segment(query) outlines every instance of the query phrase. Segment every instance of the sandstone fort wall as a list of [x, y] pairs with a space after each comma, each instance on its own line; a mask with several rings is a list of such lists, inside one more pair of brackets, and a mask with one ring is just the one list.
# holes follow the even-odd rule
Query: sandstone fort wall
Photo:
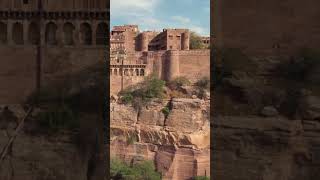
[[[110, 79], [111, 93], [117, 93], [122, 89], [120, 88], [124, 89], [139, 82], [143, 81], [145, 77], [152, 74], [163, 80], [169, 81], [181, 76], [188, 78], [191, 82], [195, 82], [203, 77], [210, 77], [210, 50], [197, 50], [181, 51], [170, 50], [166, 51], [155, 51], [130, 53], [128, 54], [126, 63], [123, 68], [123, 71], [127, 70], [129, 71], [135, 72], [137, 68], [144, 69], [144, 75], [142, 76], [135, 73], [122, 76], [118, 73], [117, 75], [113, 74]], [[117, 72], [121, 71], [120, 65]], [[114, 71], [113, 69], [110, 71]]]
[[[36, 47], [28, 46], [22, 46], [18, 47], [0, 47], [1, 60], [0, 63], [0, 104], [14, 104], [23, 102], [31, 93], [33, 93], [36, 87], [36, 74], [37, 70], [36, 61]], [[105, 56], [105, 48], [103, 47], [98, 48], [96, 47], [70, 48], [60, 47], [51, 47], [49, 48], [43, 48], [41, 82], [42, 86], [45, 86], [54, 81], [66, 79], [72, 74], [83, 70], [95, 64], [100, 61], [103, 61]]]

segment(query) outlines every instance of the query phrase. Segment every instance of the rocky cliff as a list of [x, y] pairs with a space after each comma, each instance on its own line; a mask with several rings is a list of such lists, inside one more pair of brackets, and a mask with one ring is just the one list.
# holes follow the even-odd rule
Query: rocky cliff
[[314, 180], [319, 179], [320, 175], [319, 171], [320, 167], [319, 161], [320, 155], [320, 123], [316, 120], [291, 120], [281, 117], [264, 118], [262, 117], [246, 117], [225, 116], [214, 118], [214, 127], [212, 131], [214, 140], [213, 145], [213, 173], [215, 179], [242, 180], [298, 180], [303, 179]]
[[[91, 117], [82, 118], [87, 122], [85, 126], [90, 127], [90, 128], [81, 128], [76, 131], [63, 130], [54, 134], [47, 132], [45, 128], [39, 128], [37, 120], [33, 117], [39, 113], [40, 109], [35, 109], [30, 116], [26, 119], [23, 127], [15, 138], [4, 159], [0, 164], [0, 179], [4, 180], [86, 180], [92, 175], [90, 162], [92, 152], [92, 135], [94, 131], [89, 130], [94, 122]], [[0, 106], [0, 148], [2, 152], [9, 141], [9, 140], [15, 133], [16, 128], [26, 114], [25, 108], [19, 105], [10, 105], [5, 107]]]
[[[210, 128], [209, 124], [210, 100], [174, 98], [170, 100], [153, 101], [147, 105], [137, 110], [131, 105], [125, 105], [115, 102], [111, 103], [110, 107], [111, 125], [111, 157], [117, 156], [129, 162], [133, 163], [140, 160], [151, 160], [155, 162], [156, 168], [162, 175], [162, 179], [179, 180], [189, 179], [195, 176], [199, 176], [210, 175]], [[168, 113], [163, 113], [163, 107], [168, 107]]]

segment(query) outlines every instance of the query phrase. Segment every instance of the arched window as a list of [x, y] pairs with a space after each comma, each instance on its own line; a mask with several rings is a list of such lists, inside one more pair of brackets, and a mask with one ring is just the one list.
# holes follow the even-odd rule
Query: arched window
[[37, 45], [39, 43], [40, 39], [40, 30], [38, 24], [37, 24], [33, 22], [31, 23], [30, 23], [29, 27], [28, 36], [28, 40], [30, 44]]
[[145, 69], [140, 69], [140, 76], [144, 76], [144, 72], [145, 74], [144, 70]]
[[67, 45], [73, 45], [74, 43], [73, 35], [75, 28], [72, 23], [65, 23], [63, 28], [64, 34], [64, 43]]
[[102, 23], [98, 24], [96, 32], [96, 44], [99, 45], [107, 45], [108, 35], [109, 37], [108, 25], [105, 23]]
[[125, 69], [124, 71], [124, 75], [126, 76], [130, 76], [129, 75], [128, 71], [129, 73], [128, 69]]
[[92, 43], [92, 33], [91, 26], [87, 23], [83, 23], [83, 25], [82, 23], [80, 27], [81, 43], [84, 45], [91, 45]]
[[15, 44], [22, 45], [24, 43], [23, 34], [23, 25], [20, 23], [15, 23], [13, 24], [12, 35], [12, 39]]
[[135, 69], [136, 75], [137, 76], [139, 76], [139, 69]]
[[5, 23], [1, 22], [0, 23], [0, 44], [6, 44], [7, 42], [7, 25]]
[[46, 27], [45, 36], [46, 44], [51, 45], [56, 45], [57, 43], [57, 39], [56, 35], [57, 29], [57, 25], [55, 23], [51, 22], [47, 24]]
[[118, 70], [116, 69], [114, 69], [114, 75], [118, 75]]

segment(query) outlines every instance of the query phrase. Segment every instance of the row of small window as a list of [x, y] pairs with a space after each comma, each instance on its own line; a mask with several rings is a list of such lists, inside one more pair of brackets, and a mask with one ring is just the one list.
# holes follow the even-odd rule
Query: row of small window
[[116, 75], [122, 76], [124, 73], [124, 76], [145, 76], [145, 70], [143, 69], [124, 69], [122, 72], [121, 69], [110, 69], [110, 75], [118, 76]]
[[[10, 37], [14, 44], [21, 45], [25, 44], [24, 39], [24, 27], [22, 23], [14, 23], [12, 27], [12, 35], [8, 38], [8, 28], [6, 23], [0, 22], [0, 43], [5, 45]], [[54, 22], [48, 22], [45, 27], [45, 40], [46, 44], [51, 45], [58, 45], [58, 36], [57, 38], [58, 27]], [[80, 44], [87, 45], [93, 45], [93, 32], [90, 23], [82, 23], [79, 30], [80, 34], [79, 41], [80, 39]], [[68, 22], [63, 25], [62, 29], [63, 33], [63, 41], [65, 45], [75, 45], [75, 40], [74, 36], [76, 28], [72, 23]], [[95, 31], [96, 39], [96, 45], [106, 45], [108, 41], [109, 36], [108, 29], [108, 25], [105, 23], [100, 23]], [[40, 34], [40, 29], [38, 24], [34, 22], [31, 22], [28, 27], [28, 42], [35, 45], [39, 43], [41, 35]]]
[[[173, 40], [173, 36], [171, 35], [169, 35], [169, 39], [172, 40]], [[176, 39], [179, 40], [180, 40], [181, 36], [178, 36], [177, 34]]]

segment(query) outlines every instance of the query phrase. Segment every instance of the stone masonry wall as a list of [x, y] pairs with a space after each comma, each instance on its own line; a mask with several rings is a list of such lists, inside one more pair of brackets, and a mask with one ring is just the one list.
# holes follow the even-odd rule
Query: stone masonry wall
[[316, 0], [298, 1], [300, 0], [284, 0], [280, 1], [276, 0], [263, 1], [249, 0], [240, 1], [236, 0], [216, 0], [211, 4], [215, 3], [211, 7], [214, 15], [212, 19], [213, 27], [212, 31], [215, 36], [215, 45], [228, 48], [240, 48], [250, 55], [259, 56], [286, 55], [296, 53], [301, 47], [320, 48], [319, 42], [320, 38], [320, 26], [319, 22], [320, 14], [319, 8], [320, 2]]
[[[14, 104], [23, 102], [35, 89], [36, 85], [36, 48], [31, 46], [27, 47], [22, 46], [18, 47], [1, 47], [0, 50], [1, 57], [0, 66], [0, 104]], [[67, 75], [84, 69], [89, 66], [96, 64], [99, 61], [103, 61], [104, 59], [105, 48], [103, 47], [98, 48], [96, 47], [70, 48], [54, 47], [43, 48], [42, 71], [42, 84], [44, 85], [53, 80], [61, 78], [67, 78]]]

